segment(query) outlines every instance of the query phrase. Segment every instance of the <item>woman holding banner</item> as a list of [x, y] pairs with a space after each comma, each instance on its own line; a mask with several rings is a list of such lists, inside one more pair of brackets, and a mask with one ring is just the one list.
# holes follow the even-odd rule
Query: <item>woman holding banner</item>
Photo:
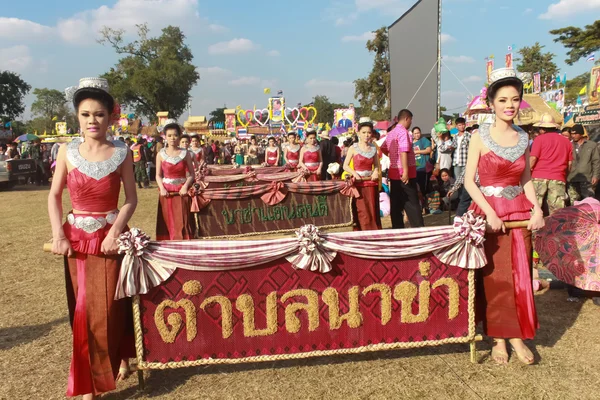
[[[490, 73], [491, 83], [487, 92], [487, 100], [494, 113], [494, 123], [481, 125], [478, 133], [473, 134], [470, 143], [465, 175], [465, 188], [474, 200], [471, 209], [478, 215], [484, 215], [493, 233], [486, 235], [485, 247], [488, 263], [482, 270], [480, 308], [485, 334], [493, 338], [492, 359], [499, 364], [508, 363], [507, 338], [518, 359], [527, 366], [534, 362], [534, 356], [522, 340], [534, 338], [538, 324], [532, 289], [531, 266], [531, 232], [544, 226], [543, 213], [537, 201], [530, 174], [528, 139], [527, 133], [513, 124], [518, 113], [523, 94], [523, 82], [517, 78], [514, 69], [503, 68]], [[529, 220], [527, 228], [507, 229], [503, 222]], [[475, 174], [479, 170], [480, 187], [475, 184]]]
[[166, 122], [164, 129], [168, 147], [161, 150], [156, 159], [156, 181], [160, 191], [157, 217], [156, 236], [157, 240], [185, 240], [194, 238], [194, 232], [190, 210], [190, 199], [188, 191], [194, 180], [194, 169], [191, 155], [187, 150], [179, 148], [179, 142], [182, 135], [181, 128], [175, 119], [171, 119]]
[[360, 194], [360, 198], [353, 198], [352, 206], [353, 218], [356, 223], [356, 230], [376, 230], [381, 229], [381, 224], [379, 208], [379, 161], [378, 150], [375, 144], [369, 142], [373, 131], [373, 124], [369, 120], [358, 124], [358, 142], [349, 148], [344, 163], [344, 170], [353, 177], [354, 183]]
[[[126, 300], [114, 300], [121, 260], [117, 254], [118, 246], [117, 239], [124, 230], [137, 205], [137, 200], [132, 158], [126, 144], [120, 141], [108, 141], [107, 136], [108, 127], [119, 115], [105, 79], [97, 78], [83, 78], [77, 87], [67, 89], [67, 97], [73, 101], [83, 136], [60, 148], [57, 156], [55, 172], [48, 200], [48, 210], [53, 232], [52, 251], [65, 257], [67, 295], [73, 335], [73, 349], [67, 391], [69, 397], [83, 395], [83, 399], [93, 399], [96, 395], [116, 389], [115, 380], [124, 379], [129, 374], [128, 357], [135, 357], [131, 308], [131, 302]], [[67, 216], [67, 222], [63, 225], [62, 193], [65, 185], [69, 192], [73, 209]], [[118, 203], [122, 182], [125, 194], [125, 203], [119, 211]]]
[[306, 133], [305, 146], [301, 147], [300, 154], [299, 168], [307, 170], [310, 174], [306, 181], [316, 181], [320, 180], [322, 165], [322, 159], [320, 147], [317, 144], [317, 140], [316, 138], [317, 134], [315, 130], [307, 130]]

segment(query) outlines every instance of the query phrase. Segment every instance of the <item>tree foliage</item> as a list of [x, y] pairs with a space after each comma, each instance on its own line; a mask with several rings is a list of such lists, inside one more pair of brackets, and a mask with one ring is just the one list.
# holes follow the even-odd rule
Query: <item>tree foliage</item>
[[526, 72], [533, 73], [540, 72], [542, 83], [545, 81], [549, 81], [557, 75], [559, 71], [557, 66], [554, 62], [553, 59], [555, 55], [550, 52], [543, 53], [542, 51], [545, 46], [541, 45], [538, 41], [533, 46], [529, 47], [525, 46], [517, 51], [521, 56], [520, 62], [517, 66], [517, 70], [520, 72]]
[[37, 97], [31, 106], [31, 111], [35, 118], [27, 122], [26, 127], [32, 133], [36, 131], [41, 134], [45, 131], [51, 133], [55, 126], [55, 122], [67, 122], [67, 127], [75, 130], [78, 125], [76, 115], [70, 110], [70, 106], [66, 102], [66, 98], [63, 92], [58, 90], [45, 88], [35, 88], [33, 94]]
[[217, 108], [209, 113], [209, 121], [218, 122], [225, 122], [225, 114], [224, 112], [226, 108], [226, 106], [222, 107]]
[[64, 111], [65, 108], [66, 98], [64, 93], [58, 90], [45, 88], [36, 88], [33, 92], [37, 99], [31, 104], [31, 111], [34, 115], [41, 116], [51, 119], [59, 113], [59, 111]]
[[25, 111], [24, 97], [32, 87], [22, 80], [19, 74], [9, 71], [0, 71], [0, 119], [13, 120]]
[[135, 110], [136, 114], [145, 116], [151, 120], [156, 120], [156, 113], [160, 111], [168, 111], [171, 118], [178, 118], [187, 108], [190, 97], [190, 91], [200, 77], [195, 67], [192, 63], [193, 57], [191, 50], [184, 42], [185, 36], [178, 27], [169, 26], [163, 29], [161, 36], [154, 38], [147, 37], [149, 30], [146, 24], [137, 25], [139, 38], [128, 44], [124, 44], [123, 36], [124, 31], [104, 27], [101, 31], [102, 38], [99, 43], [111, 45], [117, 53], [124, 56], [104, 77], [108, 80], [111, 87], [111, 92], [120, 103]]
[[580, 75], [567, 81], [565, 92], [565, 104], [574, 103], [579, 95], [579, 91], [585, 86], [589, 83], [590, 76], [589, 72]]
[[39, 134], [52, 132], [55, 121], [52, 119], [59, 120], [59, 112], [65, 113], [67, 109], [66, 104], [66, 98], [64, 93], [56, 89], [40, 88], [34, 88], [33, 93], [36, 97], [31, 106], [31, 111], [35, 118], [28, 122], [28, 128], [30, 128], [32, 132], [36, 132]]
[[368, 77], [355, 80], [355, 96], [359, 101], [363, 113], [375, 120], [386, 120], [390, 119], [391, 113], [390, 106], [391, 102], [389, 52], [388, 30], [385, 26], [374, 32], [375, 36], [372, 40], [367, 41], [366, 47], [370, 53], [374, 53], [374, 57], [373, 68]]
[[313, 106], [317, 111], [317, 118], [315, 119], [315, 123], [328, 123], [333, 124], [334, 118], [334, 110], [340, 108], [347, 108], [347, 105], [339, 103], [332, 103], [327, 96], [323, 95], [316, 95], [313, 99]]
[[565, 61], [568, 65], [572, 65], [583, 57], [587, 57], [591, 53], [600, 50], [600, 20], [596, 20], [592, 25], [586, 25], [584, 29], [572, 26], [559, 29], [551, 30], [550, 34], [557, 36], [553, 41], [562, 43], [565, 48], [570, 49], [567, 53], [568, 57]]

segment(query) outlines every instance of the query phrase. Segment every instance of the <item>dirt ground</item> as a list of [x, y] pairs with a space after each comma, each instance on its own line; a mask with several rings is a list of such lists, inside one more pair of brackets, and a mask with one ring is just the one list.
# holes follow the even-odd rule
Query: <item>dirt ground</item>
[[[284, 362], [146, 372], [146, 390], [137, 392], [137, 378], [133, 376], [118, 385], [117, 391], [102, 397], [108, 399], [429, 399], [599, 399], [598, 384], [600, 380], [600, 309], [589, 300], [581, 303], [566, 303], [566, 290], [552, 290], [536, 299], [541, 326], [535, 341], [530, 343], [538, 360], [537, 365], [526, 367], [513, 358], [507, 366], [496, 366], [489, 359], [489, 343], [479, 343], [479, 364], [470, 364], [467, 344], [416, 350], [405, 350]], [[42, 244], [52, 237], [46, 209], [47, 188], [18, 187], [12, 191], [0, 192], [0, 283], [0, 399], [52, 399], [64, 397], [70, 359], [71, 338], [64, 287], [63, 265], [61, 258], [42, 252]], [[140, 190], [139, 205], [130, 226], [140, 227], [153, 236], [157, 199], [156, 190]], [[447, 222], [447, 216], [427, 218], [428, 224]], [[65, 211], [68, 198], [65, 191]]]

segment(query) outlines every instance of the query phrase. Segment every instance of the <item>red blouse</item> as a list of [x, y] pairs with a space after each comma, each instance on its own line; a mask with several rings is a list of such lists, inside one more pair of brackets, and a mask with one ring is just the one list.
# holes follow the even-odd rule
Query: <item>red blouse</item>
[[104, 161], [96, 162], [91, 162], [83, 158], [78, 150], [82, 140], [77, 139], [67, 144], [67, 159], [74, 168], [67, 174], [67, 186], [74, 210], [90, 212], [105, 212], [117, 209], [121, 185], [120, 174], [116, 171], [126, 158], [128, 150], [126, 144], [120, 141], [114, 141], [115, 150], [110, 158]]

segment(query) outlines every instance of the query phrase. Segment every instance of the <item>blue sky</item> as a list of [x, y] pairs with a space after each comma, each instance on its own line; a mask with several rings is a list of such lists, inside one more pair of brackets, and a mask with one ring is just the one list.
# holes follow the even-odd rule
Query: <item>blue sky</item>
[[[62, 90], [77, 83], [80, 77], [98, 75], [108, 70], [119, 59], [112, 49], [96, 43], [97, 32], [104, 25], [123, 29], [133, 38], [135, 23], [148, 22], [152, 34], [157, 34], [165, 25], [179, 25], [185, 33], [202, 78], [192, 92], [192, 115], [206, 115], [217, 106], [266, 107], [265, 87], [284, 91], [288, 104], [307, 102], [316, 94], [325, 94], [334, 102], [354, 102], [354, 80], [366, 76], [370, 71], [372, 58], [364, 47], [370, 31], [389, 25], [414, 4], [416, 0], [306, 0], [302, 2], [177, 0], [116, 0], [110, 1], [82, 0], [53, 1], [10, 1], [0, 9], [0, 69], [16, 70], [33, 87], [47, 87]], [[508, 45], [514, 44], [518, 48], [538, 41], [555, 54], [557, 65], [570, 78], [590, 69], [591, 65], [583, 60], [572, 66], [565, 65], [566, 52], [560, 44], [553, 43], [549, 30], [570, 25], [582, 26], [592, 23], [600, 13], [600, 0], [443, 0], [443, 37], [442, 51], [446, 63], [463, 83], [456, 79], [446, 68], [442, 68], [442, 104], [451, 109], [463, 107], [469, 94], [477, 94], [482, 87], [485, 75], [485, 57], [493, 53], [501, 64]], [[33, 98], [27, 97], [28, 109]]]

